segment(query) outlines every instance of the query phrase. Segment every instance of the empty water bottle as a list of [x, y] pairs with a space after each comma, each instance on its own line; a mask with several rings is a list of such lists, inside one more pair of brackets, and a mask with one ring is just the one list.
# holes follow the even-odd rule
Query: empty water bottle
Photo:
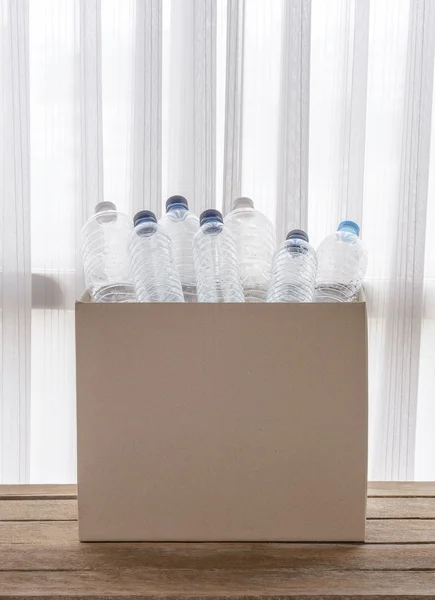
[[213, 209], [203, 211], [200, 217], [200, 228], [194, 238], [193, 246], [198, 295], [198, 302], [244, 302], [244, 297], [237, 261], [236, 243], [233, 235], [229, 229], [224, 225], [221, 213]]
[[357, 300], [359, 291], [360, 291], [367, 266], [367, 253], [364, 245], [359, 237], [360, 230], [358, 225], [351, 221], [344, 221], [339, 224], [337, 232], [327, 237], [320, 245], [317, 252], [318, 267], [316, 281], [316, 302], [349, 302]]
[[268, 289], [271, 273], [273, 255], [276, 247], [275, 228], [266, 216], [254, 208], [254, 202], [249, 198], [239, 198], [234, 201], [233, 210], [225, 217], [225, 223], [233, 233], [236, 241], [239, 267], [246, 302], [266, 302]]
[[86, 288], [94, 302], [134, 302], [136, 298], [132, 281], [128, 248], [129, 236], [132, 229], [131, 221], [128, 216], [116, 210], [116, 206], [111, 202], [100, 202], [95, 209], [95, 214], [90, 217], [83, 227], [81, 233], [81, 247]]
[[173, 196], [166, 201], [166, 214], [160, 219], [159, 223], [165, 230], [169, 236], [172, 242], [175, 263], [180, 276], [185, 302], [197, 302], [196, 280], [193, 256], [193, 238], [199, 227], [199, 218], [188, 209], [188, 202], [183, 196]]
[[268, 295], [268, 302], [313, 302], [314, 295], [317, 260], [315, 251], [309, 243], [308, 235], [303, 230], [291, 230], [284, 242], [276, 252], [273, 259], [272, 275]]
[[134, 228], [130, 237], [130, 248], [133, 278], [137, 298], [139, 302], [184, 302], [180, 278], [175, 265], [171, 240], [163, 228], [158, 225], [154, 213], [148, 210], [144, 210], [137, 213], [134, 218]]

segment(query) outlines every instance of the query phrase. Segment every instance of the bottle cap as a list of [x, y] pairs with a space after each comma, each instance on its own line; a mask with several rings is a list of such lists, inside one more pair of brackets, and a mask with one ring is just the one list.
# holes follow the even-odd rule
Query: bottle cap
[[309, 242], [309, 238], [306, 232], [300, 229], [294, 229], [289, 232], [286, 237], [286, 240], [293, 239], [301, 239], [307, 242], [308, 243]]
[[346, 231], [352, 233], [353, 233], [358, 236], [359, 236], [360, 232], [360, 228], [355, 222], [348, 220], [346, 220], [341, 222], [338, 226], [337, 231]]
[[116, 206], [113, 202], [107, 201], [103, 201], [98, 203], [95, 207], [95, 214], [102, 212], [111, 210], [116, 211]]
[[188, 208], [188, 202], [185, 197], [179, 195], [175, 195], [173, 196], [172, 196], [166, 200], [166, 210], [167, 212], [173, 207], [177, 205], [183, 205], [187, 210]]
[[206, 222], [212, 220], [218, 221], [222, 223], [223, 223], [223, 220], [221, 212], [215, 209], [208, 209], [204, 211], [203, 211], [200, 216], [200, 226], [204, 224]]
[[144, 210], [137, 212], [133, 220], [135, 228], [139, 223], [146, 222], [152, 222], [157, 223], [157, 220], [155, 215], [152, 211], [148, 210]]
[[236, 199], [235, 199], [233, 203], [233, 210], [244, 208], [254, 208], [254, 204], [253, 200], [247, 197], [241, 197]]

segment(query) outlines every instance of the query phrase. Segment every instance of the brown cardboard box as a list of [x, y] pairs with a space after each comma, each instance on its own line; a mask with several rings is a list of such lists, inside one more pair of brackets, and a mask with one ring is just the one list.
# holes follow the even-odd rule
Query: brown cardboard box
[[367, 442], [367, 351], [365, 302], [348, 304], [76, 304], [78, 440], [79, 531], [81, 541], [204, 541], [208, 540], [273, 541], [364, 541], [366, 494]]

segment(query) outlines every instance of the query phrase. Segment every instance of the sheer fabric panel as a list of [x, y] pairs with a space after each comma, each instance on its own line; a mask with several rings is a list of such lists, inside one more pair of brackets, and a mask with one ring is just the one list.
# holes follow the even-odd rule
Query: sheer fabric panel
[[430, 0], [147, 0], [1, 0], [0, 281], [0, 320], [1, 408], [0, 479], [5, 482], [69, 482], [75, 480], [75, 414], [74, 303], [83, 291], [79, 246], [79, 230], [99, 200], [109, 200], [131, 215], [146, 206], [161, 215], [166, 197], [177, 192], [186, 195], [196, 214], [213, 205], [227, 213], [235, 196], [248, 195], [277, 225], [280, 242], [291, 227], [306, 227], [314, 247], [345, 218], [358, 220], [370, 255], [365, 292], [369, 313], [370, 424], [370, 477], [377, 479], [435, 478], [433, 339], [435, 335], [435, 187], [433, 74], [435, 33], [434, 6]]

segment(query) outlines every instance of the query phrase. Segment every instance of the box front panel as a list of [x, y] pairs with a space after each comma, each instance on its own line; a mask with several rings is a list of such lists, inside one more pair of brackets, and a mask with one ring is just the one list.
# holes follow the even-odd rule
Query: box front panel
[[223, 305], [187, 304], [77, 305], [77, 365], [80, 535], [82, 540], [211, 540], [356, 541], [363, 540], [366, 490], [367, 436], [367, 376], [365, 304], [257, 304]]

